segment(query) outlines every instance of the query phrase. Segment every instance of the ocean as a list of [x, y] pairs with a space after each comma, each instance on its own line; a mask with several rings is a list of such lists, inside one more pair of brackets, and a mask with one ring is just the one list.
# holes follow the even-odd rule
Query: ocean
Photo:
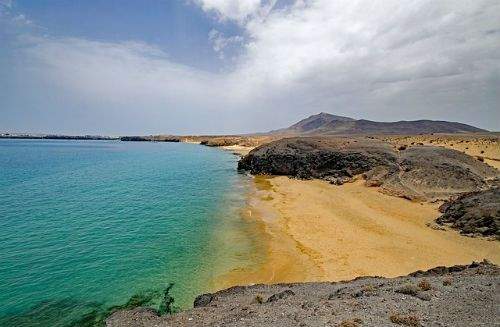
[[228, 152], [195, 144], [139, 142], [52, 140], [0, 140], [0, 326], [91, 326], [100, 314], [113, 306], [125, 304], [132, 297], [147, 296], [155, 306], [164, 289], [171, 283], [175, 284], [171, 291], [176, 309], [189, 308], [196, 295], [211, 290], [217, 277], [234, 268], [249, 265], [256, 242], [247, 231], [253, 227], [239, 215], [244, 205], [249, 177], [236, 172], [237, 157]]

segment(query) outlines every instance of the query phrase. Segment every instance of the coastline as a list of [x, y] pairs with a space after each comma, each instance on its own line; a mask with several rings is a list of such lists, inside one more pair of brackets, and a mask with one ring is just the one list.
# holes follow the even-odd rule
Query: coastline
[[449, 266], [487, 259], [496, 264], [500, 264], [500, 245], [496, 242], [481, 238], [466, 237], [455, 231], [434, 229], [429, 226], [439, 214], [437, 203], [419, 203], [381, 193], [374, 187], [365, 187], [361, 179], [338, 187], [320, 180], [298, 180], [285, 177], [273, 177], [255, 176], [244, 215], [259, 227], [266, 257], [252, 266], [234, 269], [218, 278], [216, 288], [221, 289], [236, 285], [329, 281], [341, 281], [363, 276], [373, 276], [394, 277], [438, 266]]

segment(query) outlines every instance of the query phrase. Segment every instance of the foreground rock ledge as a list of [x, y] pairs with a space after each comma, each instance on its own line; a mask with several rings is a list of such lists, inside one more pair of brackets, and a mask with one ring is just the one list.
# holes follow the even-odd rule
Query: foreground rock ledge
[[406, 276], [394, 278], [364, 277], [347, 282], [331, 283], [305, 283], [249, 286], [245, 287], [236, 286], [213, 294], [206, 294], [196, 298], [196, 308], [170, 316], [158, 317], [154, 311], [141, 308], [117, 312], [107, 319], [106, 325], [110, 327], [123, 326], [286, 326], [482, 326], [495, 326], [498, 322], [498, 295], [496, 290], [500, 281], [500, 267], [484, 261], [468, 265], [448, 267], [439, 267], [426, 271], [418, 271]]

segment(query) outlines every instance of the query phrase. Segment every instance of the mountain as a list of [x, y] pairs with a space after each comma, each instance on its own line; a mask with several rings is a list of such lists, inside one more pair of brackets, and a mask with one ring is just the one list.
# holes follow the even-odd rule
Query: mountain
[[271, 131], [271, 134], [313, 135], [341, 135], [364, 134], [410, 134], [433, 133], [463, 133], [488, 132], [488, 131], [465, 124], [461, 123], [444, 121], [422, 120], [410, 121], [384, 122], [379, 122], [361, 119], [357, 120], [352, 118], [334, 115], [322, 112], [311, 116], [298, 122], [287, 128]]

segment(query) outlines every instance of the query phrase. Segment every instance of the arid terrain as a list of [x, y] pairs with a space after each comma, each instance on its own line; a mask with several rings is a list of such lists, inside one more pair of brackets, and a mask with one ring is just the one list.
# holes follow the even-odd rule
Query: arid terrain
[[500, 271], [497, 266], [484, 262], [463, 266], [456, 266], [448, 268], [440, 267], [426, 272], [420, 271], [407, 276], [390, 279], [377, 277], [359, 278], [349, 282], [329, 283], [311, 283], [239, 286], [211, 294], [200, 295], [195, 301], [194, 308], [171, 316], [159, 317], [154, 310], [140, 308], [116, 312], [107, 321], [107, 327], [120, 327], [215, 326], [262, 326], [277, 327], [300, 326], [332, 326], [349, 327], [372, 326], [452, 326], [456, 327], [477, 326], [496, 326], [498, 322], [498, 288]]
[[485, 160], [484, 162], [500, 170], [500, 134], [496, 133], [480, 134], [429, 134], [417, 135], [395, 136], [378, 136], [379, 139], [393, 143], [397, 146], [408, 145], [408, 146], [421, 144], [426, 145], [430, 145], [449, 148], [457, 150], [474, 157]]

